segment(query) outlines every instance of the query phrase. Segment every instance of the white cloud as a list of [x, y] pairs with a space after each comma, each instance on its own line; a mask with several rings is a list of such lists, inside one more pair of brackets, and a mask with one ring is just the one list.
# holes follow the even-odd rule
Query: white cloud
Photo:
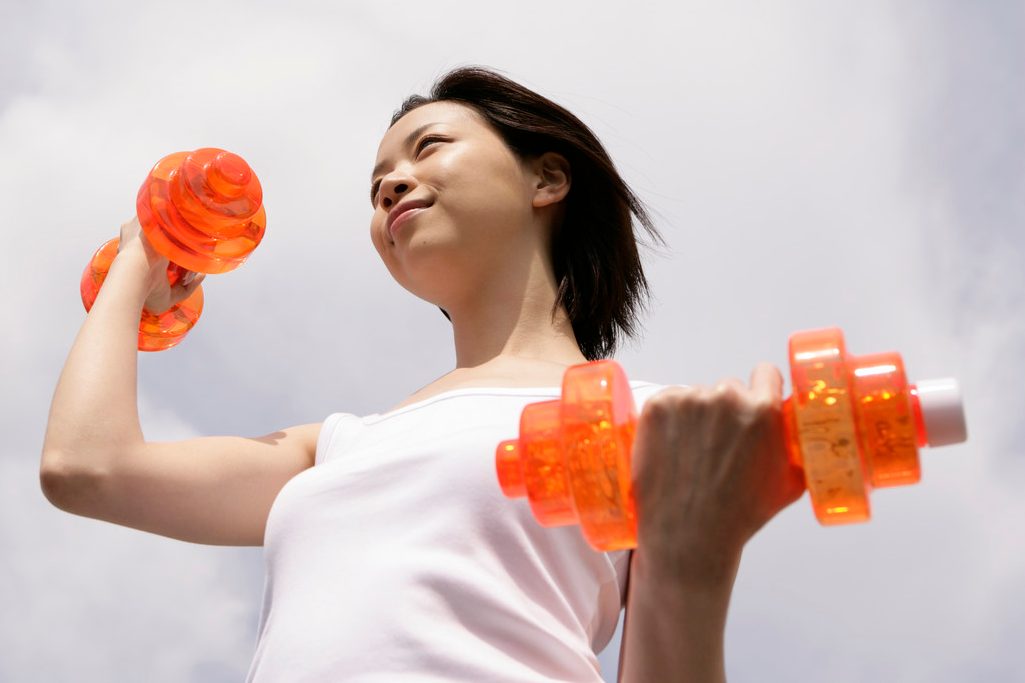
[[[710, 383], [727, 374], [743, 377], [762, 358], [785, 366], [785, 336], [795, 329], [840, 324], [854, 354], [899, 349], [914, 377], [956, 375], [966, 392], [970, 442], [923, 455], [925, 478], [917, 487], [876, 492], [874, 522], [857, 528], [820, 529], [802, 499], [750, 543], [734, 595], [727, 642], [730, 675], [743, 680], [1006, 680], [1016, 674], [1023, 620], [1025, 556], [1020, 547], [1022, 402], [1016, 385], [1024, 370], [1025, 180], [1019, 46], [1010, 27], [1022, 24], [1014, 6], [963, 7], [953, 4], [755, 7], [748, 4], [607, 6], [521, 2], [504, 14], [456, 3], [367, 5], [228, 3], [205, 6], [181, 1], [173, 5], [19, 3], [16, 21], [0, 21], [6, 68], [0, 82], [0, 261], [5, 277], [4, 386], [11, 387], [1, 416], [11, 451], [3, 457], [1, 542], [9, 551], [0, 600], [13, 608], [0, 621], [0, 678], [74, 680], [239, 680], [252, 654], [262, 581], [261, 550], [198, 547], [60, 513], [43, 500], [36, 478], [47, 404], [81, 319], [77, 280], [90, 254], [132, 214], [134, 194], [149, 164], [170, 151], [214, 144], [241, 152], [259, 173], [267, 194], [268, 237], [239, 271], [207, 279], [205, 316], [183, 345], [171, 352], [140, 356], [141, 420], [151, 440], [209, 434], [261, 434], [339, 411], [378, 412], [452, 367], [450, 328], [434, 307], [414, 299], [391, 280], [367, 239], [369, 168], [393, 108], [452, 66], [468, 62], [494, 66], [565, 105], [594, 127], [635, 189], [654, 209], [672, 252], [647, 260], [656, 299], [642, 340], [619, 355], [632, 377], [667, 383]], [[618, 639], [602, 657], [611, 681]]]
[[[226, 681], [243, 679], [255, 639], [254, 602], [261, 598], [263, 562], [259, 549], [215, 547], [189, 544], [83, 517], [71, 516], [49, 505], [38, 486], [38, 450], [16, 449], [18, 458], [0, 458], [0, 520], [0, 536], [5, 548], [0, 596], [6, 615], [0, 622], [0, 641], [5, 655], [0, 659], [0, 680], [83, 680]], [[148, 436], [157, 440], [191, 438], [198, 435], [167, 408], [155, 408], [144, 396], [140, 401], [140, 417]], [[35, 416], [21, 436], [41, 435], [45, 417]]]

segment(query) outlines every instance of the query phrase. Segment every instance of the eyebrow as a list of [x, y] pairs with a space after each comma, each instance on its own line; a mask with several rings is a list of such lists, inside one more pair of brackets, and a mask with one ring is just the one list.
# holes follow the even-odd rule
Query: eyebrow
[[[427, 129], [443, 122], [432, 122], [420, 126], [411, 132], [405, 139], [403, 145], [405, 147], [409, 147], [416, 138]], [[387, 161], [382, 161], [375, 166], [371, 175], [371, 182], [373, 182], [374, 177], [387, 165]]]

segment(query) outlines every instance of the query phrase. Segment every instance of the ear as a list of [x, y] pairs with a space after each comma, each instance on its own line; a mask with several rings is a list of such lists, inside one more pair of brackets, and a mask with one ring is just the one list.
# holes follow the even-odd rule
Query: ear
[[547, 152], [532, 160], [532, 169], [536, 177], [535, 193], [532, 202], [533, 207], [538, 208], [556, 204], [564, 199], [568, 193], [571, 185], [569, 164], [565, 157], [555, 152]]

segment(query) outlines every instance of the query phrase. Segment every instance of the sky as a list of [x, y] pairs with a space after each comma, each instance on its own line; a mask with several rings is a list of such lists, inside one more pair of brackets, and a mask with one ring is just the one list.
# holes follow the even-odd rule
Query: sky
[[[39, 460], [51, 394], [84, 315], [77, 284], [92, 252], [134, 214], [134, 195], [153, 162], [170, 152], [214, 145], [242, 154], [261, 178], [269, 218], [265, 239], [242, 269], [206, 279], [204, 317], [179, 348], [139, 357], [139, 412], [147, 439], [171, 440], [221, 434], [256, 436], [339, 412], [367, 414], [387, 409], [455, 365], [450, 326], [434, 307], [394, 283], [369, 241], [368, 180], [380, 138], [400, 101], [458, 65], [493, 67], [573, 111], [594, 130], [633, 189], [650, 208], [669, 248], [641, 251], [654, 296], [638, 337], [615, 356], [631, 378], [667, 384], [712, 384], [724, 376], [744, 379], [762, 359], [786, 369], [786, 336], [797, 330], [839, 325], [853, 354], [899, 350], [912, 379], [953, 376], [961, 383], [970, 433], [967, 443], [922, 452], [923, 480], [917, 486], [875, 492], [870, 524], [820, 528], [805, 496], [770, 522], [746, 547], [725, 633], [730, 680], [950, 682], [1022, 678], [1020, 644], [1025, 641], [1025, 408], [1019, 383], [1025, 375], [1025, 85], [1025, 4], [1020, 2], [710, 3], [472, 3], [71, 2], [4, 0], [0, 5], [0, 257], [4, 309], [0, 476], [0, 681], [241, 681], [252, 657], [264, 577], [262, 549], [196, 545], [65, 513], [47, 503], [38, 485]], [[619, 632], [600, 658], [606, 680], [615, 680]]]

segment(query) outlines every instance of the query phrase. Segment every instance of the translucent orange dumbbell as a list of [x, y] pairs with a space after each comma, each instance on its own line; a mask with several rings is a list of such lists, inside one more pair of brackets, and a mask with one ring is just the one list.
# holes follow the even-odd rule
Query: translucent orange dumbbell
[[[152, 169], [139, 190], [136, 204], [137, 216], [144, 234], [157, 252], [168, 258], [167, 277], [172, 287], [190, 272], [213, 274], [228, 272], [242, 265], [261, 240], [265, 231], [266, 217], [262, 202], [262, 188], [255, 174], [241, 157], [218, 148], [203, 148], [190, 152], [178, 152], [162, 158]], [[198, 287], [189, 297], [165, 311], [142, 310], [138, 341], [139, 351], [161, 351], [177, 345], [195, 324], [203, 309], [202, 287]], [[89, 312], [117, 253], [119, 238], [114, 238], [100, 246], [83, 273], [80, 288], [84, 306]]]
[[[920, 481], [919, 447], [954, 444], [966, 440], [965, 419], [957, 381], [949, 378], [908, 384], [901, 357], [893, 352], [854, 356], [847, 353], [841, 330], [831, 328], [794, 333], [788, 341], [793, 394], [783, 404], [785, 443], [792, 461], [803, 468], [814, 512], [822, 525], [864, 522], [870, 518], [869, 495], [872, 488], [912, 484]], [[527, 497], [537, 520], [545, 527], [578, 524], [590, 545], [600, 551], [636, 547], [636, 512], [631, 483], [631, 458], [637, 418], [631, 387], [623, 370], [615, 361], [605, 360], [571, 366], [564, 374], [561, 398], [527, 405], [521, 413], [519, 438], [501, 442], [496, 451], [496, 464], [501, 488], [508, 497]]]

